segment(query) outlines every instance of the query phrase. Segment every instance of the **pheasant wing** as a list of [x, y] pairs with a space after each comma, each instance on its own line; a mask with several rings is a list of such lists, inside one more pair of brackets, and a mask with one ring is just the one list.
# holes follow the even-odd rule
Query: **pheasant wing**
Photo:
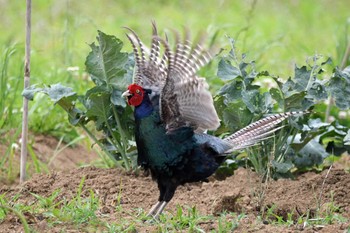
[[179, 41], [179, 37], [177, 35], [175, 52], [172, 51], [169, 45], [166, 41], [159, 39], [163, 44], [165, 48], [165, 54], [168, 63], [167, 68], [167, 74], [164, 86], [161, 93], [161, 107], [160, 111], [162, 119], [165, 123], [168, 131], [172, 131], [183, 126], [191, 126], [198, 132], [202, 132], [207, 129], [212, 130], [216, 129], [220, 124], [220, 122], [213, 104], [213, 100], [211, 94], [208, 89], [208, 85], [204, 78], [200, 78], [196, 74], [198, 70], [209, 62], [210, 56], [208, 52], [202, 49], [199, 43], [193, 47], [186, 37], [183, 43]]
[[131, 32], [126, 35], [131, 43], [133, 48], [136, 63], [133, 82], [141, 86], [145, 89], [152, 90], [152, 96], [159, 95], [164, 85], [167, 74], [167, 60], [166, 55], [160, 56], [160, 42], [158, 38], [158, 34], [156, 24], [152, 22], [153, 29], [152, 31], [153, 37], [150, 50], [144, 45], [136, 33], [132, 29], [125, 27]]

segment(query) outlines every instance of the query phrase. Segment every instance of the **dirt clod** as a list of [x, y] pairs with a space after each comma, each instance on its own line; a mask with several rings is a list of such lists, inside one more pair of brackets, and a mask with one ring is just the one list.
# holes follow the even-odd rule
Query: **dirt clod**
[[235, 192], [231, 193], [228, 193], [221, 197], [221, 199], [213, 208], [213, 212], [215, 215], [219, 215], [224, 212], [232, 212], [241, 213], [243, 208], [240, 203], [239, 198], [241, 198], [242, 197], [239, 190]]

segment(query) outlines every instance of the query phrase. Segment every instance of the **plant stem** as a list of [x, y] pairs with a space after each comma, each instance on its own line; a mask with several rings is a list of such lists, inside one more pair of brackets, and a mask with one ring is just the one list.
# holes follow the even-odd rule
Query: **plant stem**
[[350, 41], [349, 39], [346, 50], [344, 54], [343, 59], [342, 59], [340, 68], [343, 70], [346, 66], [348, 60], [350, 56]]
[[91, 132], [84, 124], [80, 123], [79, 124], [83, 129], [89, 136], [89, 137], [93, 139], [94, 142], [99, 145], [99, 146], [111, 159], [115, 161], [115, 164], [119, 164], [117, 163], [116, 162], [116, 161], [114, 157], [101, 143]]
[[[115, 105], [112, 105], [113, 112], [115, 119], [117, 123], [118, 130], [121, 136], [122, 142], [123, 142], [124, 148], [125, 149], [126, 149], [127, 142], [126, 138], [127, 138], [123, 129], [121, 126], [121, 125], [118, 113], [117, 113]], [[125, 151], [127, 150], [125, 150], [123, 150]]]
[[115, 144], [116, 145], [118, 150], [121, 154], [125, 163], [125, 167], [129, 172], [130, 168], [129, 162], [126, 156], [126, 154], [124, 148], [119, 142], [117, 138], [115, 136], [110, 125], [107, 120], [106, 118], [105, 120], [105, 124], [106, 122], [107, 127], [111, 134], [114, 140]]
[[[83, 129], [94, 142], [110, 157], [114, 162], [114, 164], [118, 164], [119, 165], [114, 157], [106, 148], [93, 134], [82, 122], [79, 122], [78, 125], [83, 128]], [[68, 113], [69, 117], [73, 118], [76, 117], [72, 115], [70, 109], [65, 107], [65, 106], [60, 104], [61, 107]], [[109, 128], [109, 130], [111, 130], [110, 126], [107, 124], [107, 125]], [[107, 119], [106, 122], [107, 123]]]
[[113, 105], [112, 107], [114, 116], [117, 123], [118, 130], [120, 134], [123, 144], [123, 151], [121, 152], [122, 154], [123, 160], [124, 160], [126, 164], [129, 168], [128, 171], [130, 168], [130, 167], [127, 154], [126, 151], [128, 143], [127, 142], [127, 138], [123, 129], [121, 126], [121, 122], [120, 121], [119, 116], [116, 110], [116, 107]]

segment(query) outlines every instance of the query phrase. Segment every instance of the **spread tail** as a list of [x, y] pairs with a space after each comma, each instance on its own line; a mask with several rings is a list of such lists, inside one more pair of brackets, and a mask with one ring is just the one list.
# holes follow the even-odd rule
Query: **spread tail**
[[228, 153], [237, 150], [243, 149], [254, 145], [268, 138], [276, 131], [284, 127], [285, 126], [281, 126], [277, 127], [277, 125], [286, 119], [291, 116], [302, 115], [310, 112], [308, 111], [298, 111], [294, 112], [289, 112], [272, 115], [264, 118], [251, 124], [231, 135], [223, 139], [227, 142], [232, 145], [231, 149], [225, 152]]

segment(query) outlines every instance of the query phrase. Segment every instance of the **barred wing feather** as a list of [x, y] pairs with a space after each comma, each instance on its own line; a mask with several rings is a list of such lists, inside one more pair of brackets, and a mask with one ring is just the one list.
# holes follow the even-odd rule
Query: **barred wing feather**
[[284, 126], [277, 127], [277, 125], [286, 119], [291, 116], [302, 115], [310, 111], [299, 111], [297, 112], [289, 112], [277, 114], [272, 115], [264, 118], [251, 124], [231, 135], [223, 139], [232, 145], [232, 147], [227, 153], [237, 150], [246, 148], [254, 145], [266, 139], [272, 135], [276, 131], [282, 128]]
[[168, 59], [168, 72], [164, 87], [161, 93], [161, 116], [166, 125], [167, 130], [171, 131], [184, 126], [192, 126], [196, 132], [202, 132], [208, 129], [211, 130], [215, 130], [220, 124], [220, 122], [213, 104], [213, 100], [211, 94], [208, 89], [208, 85], [204, 78], [196, 77], [196, 72], [202, 67], [208, 63], [210, 59], [209, 53], [203, 49], [198, 43], [196, 46], [191, 46], [191, 43], [186, 38], [184, 42], [180, 42], [177, 36], [176, 49], [174, 54], [166, 41], [160, 39], [165, 48], [165, 54]]
[[164, 85], [167, 74], [167, 58], [164, 54], [161, 58], [160, 54], [161, 44], [158, 38], [157, 40], [158, 34], [157, 29], [155, 24], [153, 21], [152, 26], [153, 26], [152, 31], [153, 37], [150, 50], [145, 46], [135, 32], [131, 29], [126, 27], [126, 29], [130, 31], [130, 33], [126, 35], [131, 43], [133, 48], [136, 63], [135, 70], [134, 78], [133, 82], [141, 86], [145, 89], [149, 89], [152, 90], [152, 95], [159, 95]]

